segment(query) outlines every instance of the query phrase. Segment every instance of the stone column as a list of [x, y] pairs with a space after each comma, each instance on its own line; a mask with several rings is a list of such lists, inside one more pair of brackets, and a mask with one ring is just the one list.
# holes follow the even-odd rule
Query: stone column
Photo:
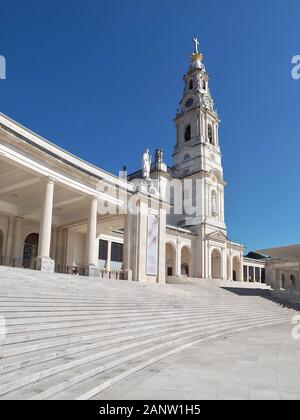
[[159, 211], [159, 227], [158, 242], [159, 240], [158, 247], [158, 275], [157, 282], [163, 284], [166, 282], [166, 237], [165, 239], [166, 231], [166, 211], [165, 209], [161, 207]]
[[131, 281], [132, 279], [131, 253], [131, 247], [132, 237], [131, 233], [132, 225], [132, 216], [128, 207], [127, 208], [127, 214], [125, 215], [124, 234], [123, 256], [123, 266], [124, 276], [125, 280]]
[[11, 255], [13, 243], [13, 239], [14, 223], [14, 218], [12, 217], [8, 217], [8, 223], [6, 241], [3, 242], [2, 256], [10, 257]]
[[221, 254], [221, 279], [224, 281], [228, 280], [227, 279], [227, 260], [226, 249], [222, 249]]
[[[136, 241], [137, 247], [136, 260], [136, 264], [133, 265], [138, 269], [133, 271], [133, 280], [143, 282], [147, 282], [147, 250], [148, 228], [148, 217], [149, 211], [147, 198], [141, 197], [139, 204], [139, 213], [137, 216], [137, 234]], [[134, 229], [133, 232], [134, 235]]]
[[262, 283], [262, 268], [259, 268], [259, 282]]
[[213, 126], [214, 131], [213, 129], [214, 133], [214, 140], [216, 147], [218, 146], [217, 131], [217, 126], [215, 123]]
[[146, 264], [147, 254], [148, 208], [148, 198], [146, 195], [142, 195], [136, 193], [130, 197], [128, 208], [128, 212], [125, 224], [124, 247], [124, 256], [123, 261], [124, 265], [125, 279], [132, 281], [147, 282]]
[[240, 280], [238, 281], [243, 282], [244, 282], [244, 267], [243, 260], [243, 256], [241, 253], [240, 260], [240, 274], [239, 272], [240, 276]]
[[22, 239], [22, 237], [23, 219], [19, 217], [16, 217], [14, 221], [14, 231], [13, 238], [12, 251], [11, 256], [15, 258], [22, 258], [21, 251], [22, 246], [24, 245]]
[[232, 254], [229, 254], [227, 261], [228, 261], [229, 266], [227, 268], [228, 275], [228, 279], [226, 280], [231, 281], [233, 280], [233, 259]]
[[177, 245], [176, 258], [176, 277], [181, 277], [181, 246], [179, 245]]
[[97, 253], [97, 247], [96, 243], [97, 235], [97, 218], [98, 202], [96, 197], [92, 197], [90, 200], [89, 213], [88, 219], [87, 234], [87, 239], [86, 243], [87, 249], [87, 258], [86, 262], [89, 268], [89, 276], [100, 276], [100, 270], [98, 266]]
[[265, 272], [266, 280], [266, 285], [271, 286], [273, 290], [274, 288], [275, 290], [275, 269], [274, 264], [271, 260], [271, 262], [267, 262], [266, 267], [266, 274]]
[[56, 261], [60, 266], [61, 270], [66, 263], [66, 254], [67, 248], [66, 250], [67, 244], [67, 235], [68, 231], [65, 229], [58, 229], [57, 234], [57, 240], [55, 253], [55, 257]]
[[111, 271], [111, 256], [112, 242], [110, 241], [108, 241], [107, 252], [107, 256], [106, 269], [107, 271]]
[[51, 258], [55, 260], [56, 262], [57, 258], [56, 252], [58, 236], [58, 231], [57, 229], [53, 229], [52, 235], [53, 239], [52, 238], [51, 254]]
[[40, 224], [39, 245], [38, 252], [38, 256], [36, 260], [36, 269], [41, 271], [50, 272], [54, 272], [55, 264], [54, 260], [50, 259], [51, 234], [52, 228], [53, 199], [54, 193], [54, 180], [48, 179], [45, 192], [44, 201], [41, 219]]

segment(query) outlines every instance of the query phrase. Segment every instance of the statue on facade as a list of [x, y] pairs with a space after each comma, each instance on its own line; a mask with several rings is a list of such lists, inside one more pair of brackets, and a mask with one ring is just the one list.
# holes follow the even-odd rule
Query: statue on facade
[[158, 163], [163, 163], [163, 150], [161, 149], [157, 149], [156, 151], [155, 158], [155, 162]]
[[151, 158], [149, 153], [149, 149], [148, 149], [144, 152], [142, 162], [142, 175], [143, 179], [148, 180], [150, 179], [151, 163]]
[[218, 209], [217, 202], [217, 198], [215, 194], [213, 194], [212, 197], [212, 216], [214, 217], [218, 216]]

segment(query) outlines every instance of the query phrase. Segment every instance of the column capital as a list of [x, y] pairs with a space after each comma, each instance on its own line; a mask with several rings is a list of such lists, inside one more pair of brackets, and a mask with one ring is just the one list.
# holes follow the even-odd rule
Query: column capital
[[45, 184], [49, 185], [53, 185], [58, 181], [56, 180], [52, 177], [51, 176], [47, 176], [44, 178], [42, 178], [42, 183], [44, 180]]

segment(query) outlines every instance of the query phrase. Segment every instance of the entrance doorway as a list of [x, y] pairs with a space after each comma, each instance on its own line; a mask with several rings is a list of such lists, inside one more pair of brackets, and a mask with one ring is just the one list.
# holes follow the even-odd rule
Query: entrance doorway
[[36, 233], [32, 233], [26, 237], [24, 244], [23, 257], [23, 263], [25, 268], [29, 268], [30, 267], [32, 262], [38, 255], [38, 251], [39, 235]]

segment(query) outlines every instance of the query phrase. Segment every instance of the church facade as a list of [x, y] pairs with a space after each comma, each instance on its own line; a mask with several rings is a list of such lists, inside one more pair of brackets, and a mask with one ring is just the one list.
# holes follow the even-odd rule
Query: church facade
[[152, 164], [148, 150], [144, 153], [142, 169], [130, 175], [124, 172], [118, 177], [86, 162], [51, 143], [0, 113], [0, 264], [45, 271], [115, 278], [145, 282], [162, 283], [177, 277], [187, 277], [241, 281], [264, 281], [265, 262], [243, 259], [244, 247], [229, 240], [225, 221], [224, 192], [226, 185], [223, 173], [219, 134], [220, 121], [209, 88], [209, 79], [196, 41], [196, 46], [187, 72], [184, 77], [184, 90], [175, 119], [176, 137], [172, 166], [167, 166], [163, 159], [163, 152], [158, 149]]

